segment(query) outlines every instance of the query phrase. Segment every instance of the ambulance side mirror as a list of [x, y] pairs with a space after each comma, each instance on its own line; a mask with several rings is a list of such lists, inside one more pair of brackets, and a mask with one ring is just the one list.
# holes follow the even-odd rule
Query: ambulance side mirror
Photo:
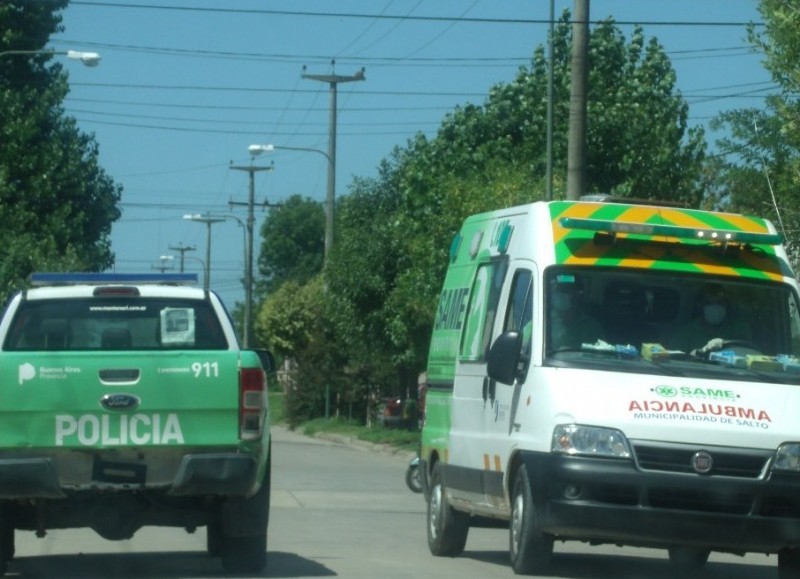
[[507, 385], [512, 385], [517, 375], [520, 358], [522, 342], [522, 336], [520, 332], [512, 331], [508, 331], [500, 335], [495, 341], [489, 351], [487, 358], [487, 372], [490, 378]]

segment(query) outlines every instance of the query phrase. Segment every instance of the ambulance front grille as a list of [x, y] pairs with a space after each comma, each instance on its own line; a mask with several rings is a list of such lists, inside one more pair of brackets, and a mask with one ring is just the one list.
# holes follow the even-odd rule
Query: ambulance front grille
[[692, 474], [696, 472], [693, 466], [693, 456], [700, 451], [705, 451], [712, 457], [713, 463], [711, 470], [707, 475], [755, 479], [761, 478], [765, 475], [768, 462], [774, 453], [767, 451], [710, 447], [700, 447], [688, 445], [675, 445], [651, 443], [634, 443], [634, 452], [638, 466], [643, 470]]

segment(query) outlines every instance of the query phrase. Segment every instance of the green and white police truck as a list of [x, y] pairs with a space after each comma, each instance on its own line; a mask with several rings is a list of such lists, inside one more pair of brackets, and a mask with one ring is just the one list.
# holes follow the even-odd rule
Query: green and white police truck
[[421, 452], [428, 509], [428, 543], [433, 555], [454, 556], [463, 552], [470, 526], [492, 521], [509, 526], [510, 562], [516, 573], [547, 573], [555, 544], [564, 541], [663, 548], [678, 568], [700, 568], [712, 552], [776, 554], [781, 577], [800, 577], [800, 295], [781, 237], [770, 222], [754, 217], [608, 199], [540, 202], [469, 217], [456, 235], [434, 325], [427, 368], [428, 386]]
[[265, 566], [270, 490], [270, 439], [266, 374], [273, 359], [268, 352], [241, 349], [230, 316], [216, 293], [197, 288], [194, 274], [52, 274], [33, 274], [32, 288], [21, 291], [10, 301], [0, 323], [0, 569], [5, 572], [14, 555], [14, 531], [33, 531], [42, 538], [48, 529], [89, 527], [108, 540], [127, 540], [143, 525], [182, 527], [189, 533], [206, 526], [208, 554], [220, 557], [226, 571], [256, 572]]

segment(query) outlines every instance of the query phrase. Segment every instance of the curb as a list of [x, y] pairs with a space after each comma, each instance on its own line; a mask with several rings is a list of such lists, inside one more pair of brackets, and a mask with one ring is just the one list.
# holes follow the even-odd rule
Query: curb
[[350, 436], [324, 432], [318, 432], [311, 437], [321, 439], [358, 449], [401, 457], [410, 460], [417, 455], [415, 452], [400, 449], [388, 444], [379, 444], [361, 440]]

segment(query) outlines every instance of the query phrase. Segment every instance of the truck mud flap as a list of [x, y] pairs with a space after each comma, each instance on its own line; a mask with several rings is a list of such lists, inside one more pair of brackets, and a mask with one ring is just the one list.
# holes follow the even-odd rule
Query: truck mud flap
[[235, 454], [203, 454], [201, 455], [187, 455], [183, 457], [179, 470], [175, 478], [169, 494], [175, 496], [184, 496], [208, 494], [233, 495], [245, 496], [251, 493], [255, 486], [258, 467], [257, 460], [253, 457]]

